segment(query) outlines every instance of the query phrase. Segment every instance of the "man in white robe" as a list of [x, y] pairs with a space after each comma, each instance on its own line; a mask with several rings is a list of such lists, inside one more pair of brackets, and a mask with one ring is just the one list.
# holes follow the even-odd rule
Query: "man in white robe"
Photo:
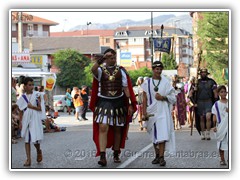
[[162, 75], [163, 64], [159, 61], [155, 61], [152, 66], [153, 73], [153, 77], [145, 80], [141, 87], [142, 87], [144, 92], [143, 95], [143, 119], [146, 119], [147, 116], [151, 114], [155, 116], [150, 117], [148, 121], [146, 121], [147, 132], [148, 132], [150, 136], [154, 146], [156, 157], [152, 162], [154, 164], [160, 164], [160, 166], [165, 166], [166, 162], [164, 159], [164, 154], [165, 150], [171, 153], [175, 153], [175, 136], [172, 117], [171, 115], [172, 105], [176, 102], [176, 98], [174, 89], [167, 78]]

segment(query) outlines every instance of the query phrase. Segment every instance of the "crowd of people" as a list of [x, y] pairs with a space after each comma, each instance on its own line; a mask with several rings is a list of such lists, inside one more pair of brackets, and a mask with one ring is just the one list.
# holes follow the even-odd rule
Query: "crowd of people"
[[[11, 132], [12, 136], [12, 143], [15, 144], [17, 143], [17, 138], [18, 140], [21, 136], [21, 113], [18, 105], [17, 102], [26, 91], [24, 87], [24, 76], [20, 76], [17, 80], [13, 76], [12, 79], [12, 97], [11, 95], [12, 101], [12, 128]], [[37, 93], [41, 100], [41, 110], [40, 115], [39, 115], [42, 122], [43, 131], [46, 132], [55, 132], [64, 131], [65, 128], [61, 128], [54, 122], [54, 118], [52, 115], [52, 110], [51, 106], [48, 105], [48, 98], [45, 92], [44, 86], [35, 86], [32, 91], [37, 92]]]
[[[87, 120], [86, 113], [89, 107], [93, 113], [93, 140], [96, 146], [96, 156], [100, 156], [98, 163], [101, 166], [107, 166], [106, 148], [112, 148], [113, 152], [113, 159], [114, 163], [121, 163], [120, 155], [122, 150], [125, 146], [125, 142], [128, 133], [129, 125], [132, 122], [133, 114], [138, 111], [139, 130], [148, 132], [153, 145], [155, 156], [151, 164], [158, 164], [163, 167], [167, 163], [164, 157], [166, 151], [173, 154], [175, 151], [175, 130], [180, 130], [184, 124], [191, 128], [195, 127], [201, 136], [201, 140], [211, 140], [210, 131], [213, 128], [217, 138], [217, 146], [220, 156], [220, 165], [227, 165], [224, 156], [224, 151], [228, 150], [228, 109], [227, 90], [225, 86], [219, 85], [212, 79], [208, 77], [209, 73], [207, 69], [202, 68], [199, 73], [200, 78], [196, 77], [185, 77], [181, 79], [176, 75], [172, 76], [172, 81], [163, 75], [164, 64], [158, 60], [152, 63], [152, 76], [147, 78], [139, 77], [136, 83], [138, 88], [134, 89], [128, 73], [124, 67], [116, 65], [116, 51], [112, 49], [108, 49], [103, 53], [105, 54], [97, 59], [91, 70], [93, 75], [92, 91], [90, 104], [88, 104], [89, 98], [89, 90], [87, 86], [83, 85], [80, 90], [79, 87], [67, 88], [66, 93], [67, 112], [69, 115], [73, 112], [76, 120]], [[34, 91], [33, 79], [29, 77], [18, 78], [18, 86], [16, 80], [12, 77], [12, 143], [16, 143], [14, 137], [19, 136], [19, 130], [21, 131], [21, 135], [25, 140], [25, 147], [27, 159], [23, 166], [31, 166], [30, 143], [33, 142], [37, 152], [37, 161], [42, 162], [42, 152], [40, 147], [40, 143], [43, 138], [43, 132], [51, 132], [51, 128], [57, 131], [63, 130], [54, 123], [49, 106], [46, 106], [47, 99], [44, 92], [44, 87], [40, 87], [38, 91]], [[38, 121], [32, 121], [34, 113], [40, 115], [34, 117]]]

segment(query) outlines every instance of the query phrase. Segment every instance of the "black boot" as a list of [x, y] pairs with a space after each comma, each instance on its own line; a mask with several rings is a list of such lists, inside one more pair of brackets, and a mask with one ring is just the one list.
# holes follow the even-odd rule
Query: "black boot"
[[160, 160], [159, 158], [159, 154], [156, 154], [156, 156], [154, 160], [153, 159], [152, 164], [159, 164]]
[[99, 159], [98, 164], [102, 166], [106, 166], [107, 164], [106, 157], [106, 153], [104, 152], [100, 152], [100, 161]]
[[120, 151], [118, 150], [114, 150], [114, 162], [117, 163], [121, 163], [121, 161], [119, 157], [119, 155]]
[[166, 161], [164, 160], [164, 156], [162, 156], [159, 158], [159, 162], [160, 166], [165, 166], [166, 165]]

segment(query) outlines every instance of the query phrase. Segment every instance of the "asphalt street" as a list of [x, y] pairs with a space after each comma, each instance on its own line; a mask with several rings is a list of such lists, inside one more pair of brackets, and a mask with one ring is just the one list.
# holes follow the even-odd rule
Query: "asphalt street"
[[[100, 157], [95, 157], [95, 145], [92, 139], [92, 113], [88, 112], [86, 117], [90, 120], [84, 121], [76, 121], [73, 115], [61, 114], [55, 121], [58, 125], [67, 127], [67, 130], [63, 132], [44, 133], [44, 140], [42, 141], [41, 148], [43, 152], [43, 160], [40, 164], [36, 162], [36, 152], [33, 144], [31, 147], [31, 151], [32, 163], [31, 167], [23, 167], [26, 157], [24, 143], [23, 139], [19, 139], [17, 144], [12, 144], [10, 150], [10, 169], [14, 171], [15, 170], [38, 169], [42, 170], [46, 169], [51, 170], [84, 170], [117, 169], [123, 170], [128, 169], [165, 170], [169, 169], [182, 170], [190, 169], [191, 170], [228, 170], [230, 166], [220, 166], [216, 140], [213, 133], [211, 131], [211, 141], [201, 140], [196, 130], [192, 131], [194, 135], [190, 136], [190, 129], [186, 126], [179, 130], [175, 131], [176, 141], [176, 154], [167, 154], [165, 159], [167, 163], [165, 167], [161, 167], [157, 164], [151, 164], [151, 162], [154, 158], [153, 149], [148, 133], [143, 131], [139, 131], [138, 121], [131, 123], [128, 136], [129, 138], [126, 142], [125, 149], [122, 150], [121, 157], [122, 162], [118, 164], [113, 162], [112, 153], [111, 149], [107, 149], [107, 161], [108, 163], [106, 167], [100, 167], [97, 163]], [[225, 154], [226, 159], [228, 159], [228, 151]]]

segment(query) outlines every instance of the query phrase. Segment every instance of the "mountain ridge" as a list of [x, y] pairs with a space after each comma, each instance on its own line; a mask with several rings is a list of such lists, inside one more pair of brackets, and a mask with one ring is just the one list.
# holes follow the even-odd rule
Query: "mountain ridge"
[[[191, 33], [192, 35], [192, 19], [190, 15], [182, 15], [176, 16], [172, 14], [168, 15], [161, 15], [153, 18], [153, 25], [157, 25], [172, 26], [183, 29]], [[144, 26], [151, 25], [151, 19], [152, 18], [138, 21], [136, 21], [128, 19], [124, 19], [116, 22], [104, 24], [98, 23], [93, 23], [90, 25], [88, 27], [89, 30], [98, 29], [107, 29], [105, 30], [111, 29], [115, 29], [119, 27], [128, 26]], [[73, 31], [82, 30], [86, 29], [86, 25], [78, 25], [71, 28], [67, 31]]]

